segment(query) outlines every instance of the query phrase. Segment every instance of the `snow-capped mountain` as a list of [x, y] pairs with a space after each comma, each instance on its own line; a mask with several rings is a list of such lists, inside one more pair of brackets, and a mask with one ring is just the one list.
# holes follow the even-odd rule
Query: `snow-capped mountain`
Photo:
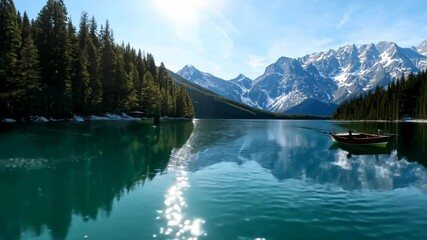
[[249, 91], [248, 96], [252, 101], [253, 105], [263, 109], [281, 112], [290, 108], [300, 103], [307, 98], [313, 98], [325, 102], [330, 102], [334, 99], [332, 93], [336, 88], [334, 82], [330, 79], [322, 76], [313, 64], [308, 64], [304, 66], [296, 59], [281, 57], [273, 64], [269, 65], [266, 69], [264, 74], [257, 78], [256, 77], [254, 85]]
[[238, 101], [242, 101], [242, 97], [252, 86], [252, 80], [248, 78], [241, 74], [234, 79], [227, 81], [220, 78], [216, 77], [209, 73], [202, 72], [197, 69], [191, 65], [187, 65], [176, 73], [186, 79], [214, 92], [222, 96]]
[[373, 89], [378, 85], [384, 87], [394, 79], [413, 72], [415, 73], [427, 68], [427, 39], [417, 47], [405, 48], [399, 47], [396, 43], [383, 41], [376, 44], [352, 45], [343, 46], [335, 50], [332, 49], [324, 52], [314, 53], [296, 59], [284, 57], [279, 58], [276, 62], [268, 66], [262, 75], [253, 80], [241, 75], [229, 81], [224, 80], [207, 73], [200, 72], [192, 66], [186, 66], [177, 73], [187, 79], [226, 97], [266, 110], [283, 112], [301, 103], [307, 99], [314, 99], [327, 103], [338, 103], [347, 97]]
[[427, 56], [427, 40], [426, 40], [422, 42], [415, 50], [420, 54], [425, 55]]

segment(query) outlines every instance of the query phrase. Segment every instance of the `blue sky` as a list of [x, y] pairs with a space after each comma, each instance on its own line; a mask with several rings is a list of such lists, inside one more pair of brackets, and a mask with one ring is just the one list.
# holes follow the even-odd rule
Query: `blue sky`
[[[392, 41], [403, 47], [416, 46], [427, 38], [427, 1], [423, 0], [296, 0], [123, 0], [64, 0], [70, 17], [77, 27], [82, 12], [86, 11], [90, 16], [95, 16], [99, 26], [108, 19], [113, 30], [116, 42], [129, 42], [133, 47], [153, 53], [157, 64], [164, 62], [167, 68], [177, 71], [187, 64], [193, 65], [199, 69], [225, 79], [231, 79], [242, 73], [251, 78], [255, 78], [263, 73], [266, 66], [274, 62], [281, 56], [298, 57], [315, 52], [322, 51], [348, 44], [376, 43], [383, 40]], [[31, 18], [36, 18], [38, 13], [45, 4], [45, 0], [14, 0], [15, 6], [21, 12], [26, 11]]]

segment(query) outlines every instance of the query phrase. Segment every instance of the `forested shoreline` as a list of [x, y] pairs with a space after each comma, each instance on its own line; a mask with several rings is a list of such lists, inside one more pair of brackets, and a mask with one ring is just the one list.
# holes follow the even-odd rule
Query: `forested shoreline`
[[0, 118], [27, 119], [31, 116], [43, 116], [57, 118], [66, 118], [75, 115], [140, 112], [145, 117], [194, 117], [194, 109], [189, 96], [184, 87], [176, 87], [162, 62], [157, 68], [153, 55], [133, 48], [128, 44], [116, 44], [108, 20], [99, 27], [94, 17], [90, 19], [87, 13], [82, 13], [78, 29], [68, 17], [66, 6], [62, 0], [48, 0], [35, 19], [30, 19], [26, 13], [17, 12], [12, 0], [0, 0]]
[[406, 79], [402, 76], [399, 80], [391, 82], [386, 89], [376, 87], [375, 92], [370, 92], [364, 96], [359, 96], [353, 99], [344, 100], [339, 106], [331, 118], [341, 120], [399, 120], [407, 118], [427, 119], [427, 71], [423, 71], [417, 74], [410, 74]]

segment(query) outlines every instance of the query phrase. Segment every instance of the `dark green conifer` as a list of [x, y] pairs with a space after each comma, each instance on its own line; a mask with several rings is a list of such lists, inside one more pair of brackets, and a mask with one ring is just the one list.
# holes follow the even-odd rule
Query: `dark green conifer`
[[45, 97], [46, 115], [62, 117], [69, 115], [71, 111], [71, 82], [70, 59], [70, 46], [67, 31], [67, 10], [62, 0], [48, 0], [36, 19], [34, 28], [35, 32], [35, 43], [39, 52], [42, 82]]
[[74, 66], [74, 74], [72, 83], [73, 91], [73, 108], [75, 113], [80, 114], [88, 112], [89, 103], [92, 92], [90, 81], [90, 75], [88, 70], [89, 66], [89, 57], [88, 50], [90, 43], [90, 39], [88, 25], [88, 20], [87, 13], [84, 12], [81, 17], [79, 29], [78, 38], [76, 38], [76, 46]]
[[17, 67], [18, 59], [18, 55], [20, 48], [21, 40], [17, 14], [14, 4], [12, 0], [0, 0], [0, 117], [12, 117], [14, 114], [14, 107], [16, 100], [16, 92], [19, 91], [16, 80], [16, 76], [18, 75]]
[[116, 100], [114, 85], [115, 78], [116, 72], [116, 65], [115, 60], [116, 58], [114, 50], [113, 41], [113, 37], [109, 26], [108, 19], [106, 22], [105, 29], [101, 25], [101, 49], [100, 72], [100, 78], [102, 82], [103, 89], [102, 100], [104, 111], [111, 111], [116, 110], [114, 104], [115, 106], [115, 98]]

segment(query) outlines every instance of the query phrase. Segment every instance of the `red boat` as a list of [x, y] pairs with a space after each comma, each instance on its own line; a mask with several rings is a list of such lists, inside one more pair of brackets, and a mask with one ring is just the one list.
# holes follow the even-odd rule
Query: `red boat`
[[353, 133], [350, 131], [347, 133], [330, 133], [332, 140], [341, 143], [353, 145], [361, 145], [382, 146], [386, 146], [390, 140], [395, 136], [393, 135], [374, 134], [364, 133]]

